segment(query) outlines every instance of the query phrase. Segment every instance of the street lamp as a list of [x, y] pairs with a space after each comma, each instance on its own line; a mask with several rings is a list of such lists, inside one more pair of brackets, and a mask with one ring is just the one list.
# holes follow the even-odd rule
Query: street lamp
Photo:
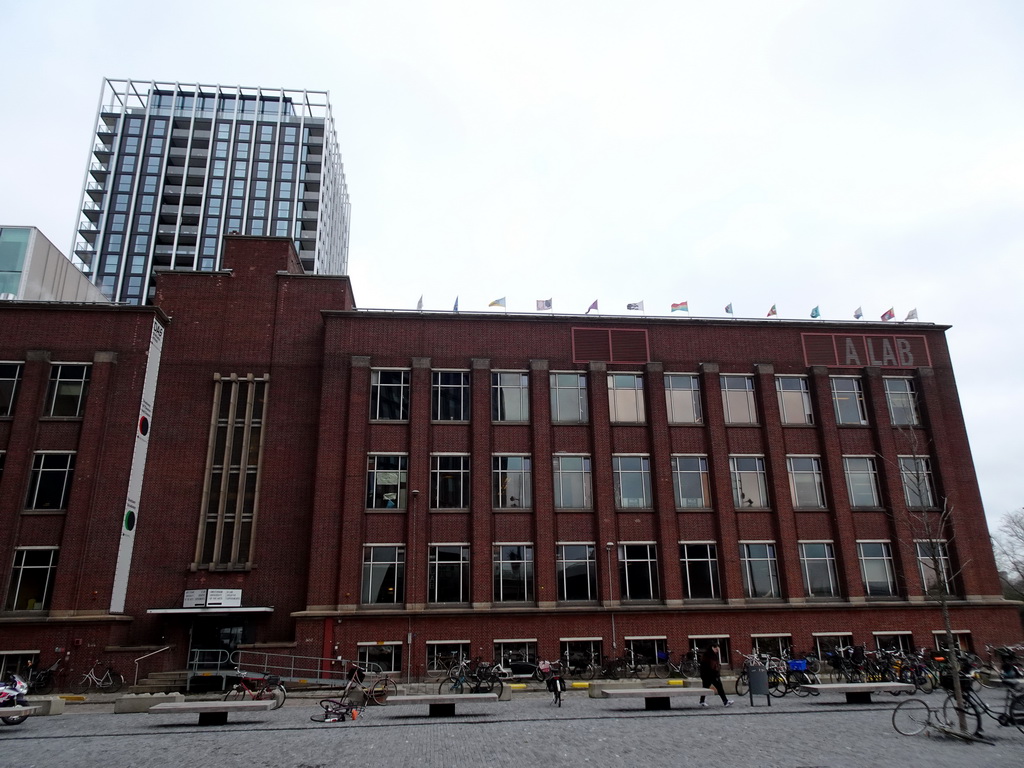
[[[608, 579], [608, 603], [610, 608], [612, 604], [612, 580], [611, 557], [611, 553], [614, 547], [614, 542], [606, 542], [606, 567]], [[614, 610], [612, 610], [611, 617], [613, 651], [613, 655], [617, 657], [617, 635], [616, 631]]]

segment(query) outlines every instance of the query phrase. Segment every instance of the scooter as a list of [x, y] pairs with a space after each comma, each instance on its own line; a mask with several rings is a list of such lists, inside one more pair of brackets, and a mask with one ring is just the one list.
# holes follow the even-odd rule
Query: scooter
[[0, 688], [0, 720], [7, 725], [17, 725], [27, 719], [28, 715], [2, 716], [3, 709], [18, 706], [29, 706], [25, 696], [28, 691], [28, 686], [20, 676], [12, 673], [7, 676]]

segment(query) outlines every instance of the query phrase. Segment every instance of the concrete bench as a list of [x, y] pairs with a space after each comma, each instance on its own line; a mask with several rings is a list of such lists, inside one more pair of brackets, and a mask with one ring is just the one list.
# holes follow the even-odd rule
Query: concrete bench
[[847, 683], [813, 684], [801, 685], [801, 688], [814, 693], [832, 692], [845, 693], [847, 703], [864, 704], [872, 703], [871, 697], [873, 693], [913, 693], [915, 689], [914, 685], [907, 683], [885, 682], [870, 682], [866, 683]]
[[460, 704], [479, 703], [497, 703], [499, 694], [493, 693], [482, 693], [480, 694], [431, 694], [390, 696], [387, 701], [387, 706], [429, 705], [429, 717], [447, 717], [454, 716], [456, 703]]
[[684, 696], [717, 696], [716, 692], [711, 689], [696, 687], [692, 688], [682, 687], [660, 687], [656, 688], [636, 688], [632, 689], [610, 688], [600, 690], [600, 698], [644, 698], [646, 710], [667, 710], [671, 708], [671, 697]]
[[228, 721], [229, 712], [268, 711], [276, 707], [276, 700], [260, 700], [258, 701], [206, 701], [184, 702], [165, 702], [149, 707], [148, 714], [198, 713], [199, 717], [198, 725], [225, 725]]

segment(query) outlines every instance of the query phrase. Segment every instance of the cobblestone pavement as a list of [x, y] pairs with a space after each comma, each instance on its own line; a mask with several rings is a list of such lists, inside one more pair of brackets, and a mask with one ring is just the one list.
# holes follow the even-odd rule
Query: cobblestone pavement
[[[460, 705], [454, 718], [428, 718], [425, 706], [369, 707], [356, 722], [325, 724], [311, 722], [309, 716], [319, 711], [318, 698], [290, 697], [284, 709], [263, 713], [232, 714], [227, 726], [198, 727], [196, 715], [113, 715], [111, 703], [69, 704], [63, 716], [31, 717], [21, 725], [0, 728], [0, 766], [15, 768], [63, 768], [179, 766], [326, 768], [330, 766], [510, 766], [516, 768], [560, 766], [675, 766], [690, 762], [711, 768], [875, 768], [879, 766], [926, 766], [930, 768], [1020, 768], [1024, 763], [1024, 734], [1015, 728], [1002, 728], [993, 720], [985, 720], [986, 735], [994, 744], [968, 743], [942, 736], [901, 736], [891, 727], [891, 709], [905, 697], [876, 696], [872, 705], [847, 705], [841, 695], [827, 694], [817, 698], [758, 700], [739, 699], [728, 710], [715, 700], [704, 710], [686, 698], [675, 699], [669, 712], [645, 712], [642, 700], [592, 700], [583, 692], [569, 692], [561, 708], [552, 707], [546, 694], [519, 695], [511, 702]], [[1001, 696], [985, 691], [985, 699], [995, 705]], [[941, 707], [940, 693], [923, 699]]]

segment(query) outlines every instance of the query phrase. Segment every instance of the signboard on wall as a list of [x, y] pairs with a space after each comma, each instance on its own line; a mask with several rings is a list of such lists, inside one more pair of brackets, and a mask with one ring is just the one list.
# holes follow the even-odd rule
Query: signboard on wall
[[932, 366], [927, 340], [924, 336], [905, 334], [851, 334], [803, 333], [802, 337], [806, 366], [846, 367], [917, 368]]
[[241, 607], [242, 589], [196, 589], [184, 591], [183, 608], [222, 607]]

